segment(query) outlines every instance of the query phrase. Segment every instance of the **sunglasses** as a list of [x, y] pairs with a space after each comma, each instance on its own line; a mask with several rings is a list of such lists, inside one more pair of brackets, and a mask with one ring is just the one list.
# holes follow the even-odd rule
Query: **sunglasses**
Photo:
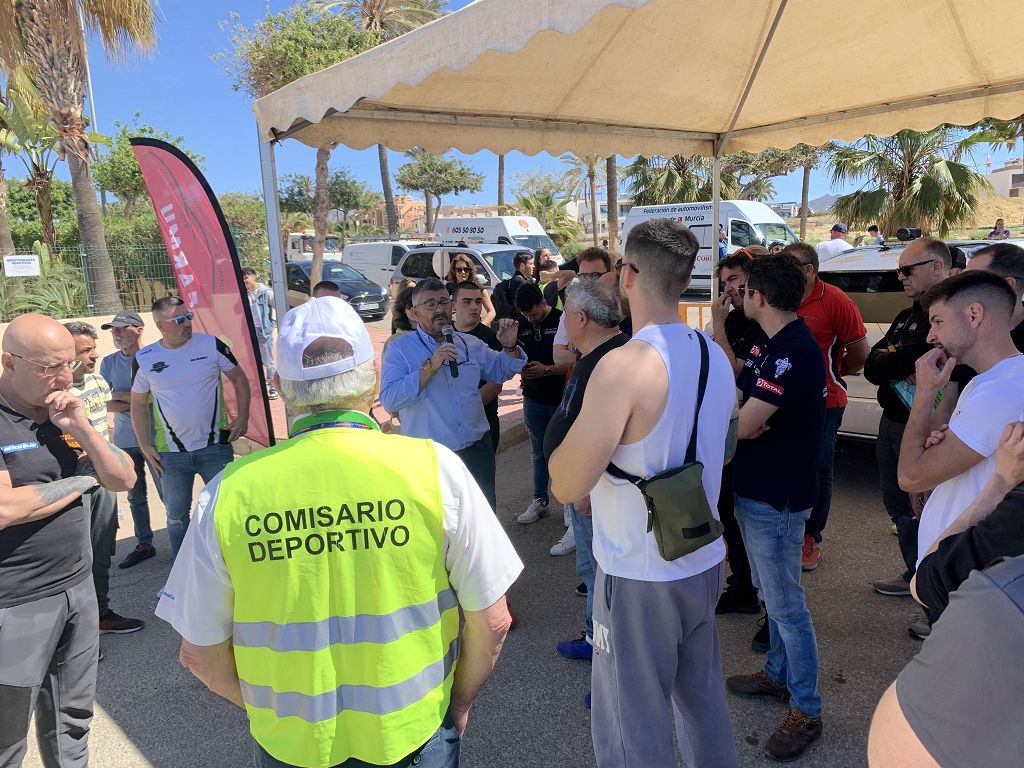
[[637, 274], [641, 273], [636, 265], [632, 263], [624, 262], [621, 258], [616, 261], [614, 266], [616, 271], [620, 271], [625, 266], [629, 267]]
[[471, 272], [474, 270], [470, 267], [464, 266], [454, 266], [453, 271], [457, 273], [462, 272]]
[[755, 293], [760, 289], [749, 288], [751, 287], [743, 286], [737, 286], [735, 289], [739, 296], [742, 298], [746, 297], [748, 294], [752, 296]]
[[182, 315], [179, 315], [172, 318], [174, 323], [179, 326], [184, 324], [186, 322], [191, 322], [194, 316], [193, 312], [189, 311]]
[[909, 278], [912, 275], [913, 271], [916, 267], [931, 263], [936, 260], [933, 258], [931, 259], [925, 260], [904, 266], [899, 267], [896, 269], [897, 273]]
[[73, 374], [83, 365], [81, 360], [74, 360], [54, 364], [46, 365], [22, 356], [15, 353], [11, 352], [11, 356], [28, 362], [42, 369], [43, 375], [48, 378], [56, 377], [66, 366]]
[[591, 280], [595, 281], [608, 272], [596, 272], [580, 273], [577, 275], [578, 279], [585, 282], [586, 281]]

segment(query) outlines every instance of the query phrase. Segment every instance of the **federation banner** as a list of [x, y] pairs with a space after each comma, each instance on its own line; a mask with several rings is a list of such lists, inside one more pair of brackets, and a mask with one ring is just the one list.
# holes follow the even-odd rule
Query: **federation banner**
[[[219, 204], [208, 183], [191, 160], [171, 144], [151, 138], [131, 138], [131, 143], [152, 201], [182, 299], [194, 314], [193, 325], [195, 330], [217, 336], [230, 347], [250, 383], [251, 403], [247, 437], [261, 446], [274, 445], [274, 439], [263, 367], [236, 249]], [[237, 413], [233, 387], [223, 386], [228, 412]]]

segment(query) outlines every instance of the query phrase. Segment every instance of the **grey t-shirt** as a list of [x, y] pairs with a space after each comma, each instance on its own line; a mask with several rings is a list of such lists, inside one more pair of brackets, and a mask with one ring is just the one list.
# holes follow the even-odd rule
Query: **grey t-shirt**
[[[126, 355], [118, 351], [104, 357], [100, 366], [100, 374], [107, 382], [113, 392], [130, 392], [132, 388], [132, 371], [134, 359], [134, 355]], [[115, 423], [112, 441], [118, 448], [131, 448], [138, 447], [137, 439], [132, 426], [130, 412], [126, 411], [115, 414]]]
[[1024, 666], [1020, 662], [1024, 654], [1024, 555], [1001, 561], [982, 571], [974, 571], [958, 590], [950, 594], [949, 604], [916, 657], [904, 668], [897, 679], [896, 689], [900, 707], [911, 727], [931, 756], [944, 768], [1019, 767], [1024, 750], [1024, 733], [1019, 718], [1024, 704]]

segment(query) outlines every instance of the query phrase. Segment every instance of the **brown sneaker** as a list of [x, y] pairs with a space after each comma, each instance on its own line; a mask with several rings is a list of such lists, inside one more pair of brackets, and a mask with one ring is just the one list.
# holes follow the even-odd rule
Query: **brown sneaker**
[[822, 721], [820, 717], [811, 717], [794, 708], [788, 708], [787, 713], [781, 725], [767, 740], [765, 746], [765, 751], [768, 756], [778, 761], [785, 762], [794, 760], [801, 756], [810, 745], [822, 736]]
[[777, 699], [783, 703], [788, 703], [790, 698], [789, 692], [786, 686], [773, 681], [762, 669], [751, 675], [739, 675], [728, 677], [726, 681], [726, 687], [732, 692], [749, 697], [765, 697]]
[[821, 553], [821, 544], [816, 542], [813, 537], [805, 534], [802, 548], [801, 563], [802, 570], [806, 572], [815, 570], [818, 566]]

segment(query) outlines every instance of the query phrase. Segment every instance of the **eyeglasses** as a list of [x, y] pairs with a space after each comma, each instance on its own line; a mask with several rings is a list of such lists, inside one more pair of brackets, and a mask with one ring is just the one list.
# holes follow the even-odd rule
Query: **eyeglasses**
[[194, 316], [193, 312], [189, 311], [182, 315], [175, 316], [174, 318], [171, 318], [176, 325], [183, 325], [186, 321], [191, 322]]
[[66, 367], [73, 373], [77, 371], [82, 365], [82, 361], [77, 359], [69, 361], [48, 365], [40, 363], [12, 352], [10, 356], [23, 360], [41, 368], [45, 377], [50, 378], [57, 376]]
[[451, 305], [451, 300], [446, 298], [439, 299], [433, 299], [421, 302], [412, 306], [417, 307], [423, 307], [431, 311], [432, 311], [438, 308], [445, 308]]
[[580, 273], [576, 276], [582, 281], [594, 280], [595, 281], [608, 272], [604, 271], [602, 272], [596, 272]]
[[641, 273], [636, 265], [632, 263], [625, 262], [620, 257], [615, 263], [615, 267], [616, 271], [620, 271], [625, 266], [629, 267], [637, 274]]
[[743, 286], [737, 286], [735, 290], [742, 299], [748, 294], [753, 295], [753, 293], [758, 292], [759, 289], [749, 288], [751, 287]]
[[909, 278], [916, 267], [931, 263], [937, 259], [932, 258], [927, 260], [920, 261], [909, 265], [901, 266], [896, 269], [897, 273]]

